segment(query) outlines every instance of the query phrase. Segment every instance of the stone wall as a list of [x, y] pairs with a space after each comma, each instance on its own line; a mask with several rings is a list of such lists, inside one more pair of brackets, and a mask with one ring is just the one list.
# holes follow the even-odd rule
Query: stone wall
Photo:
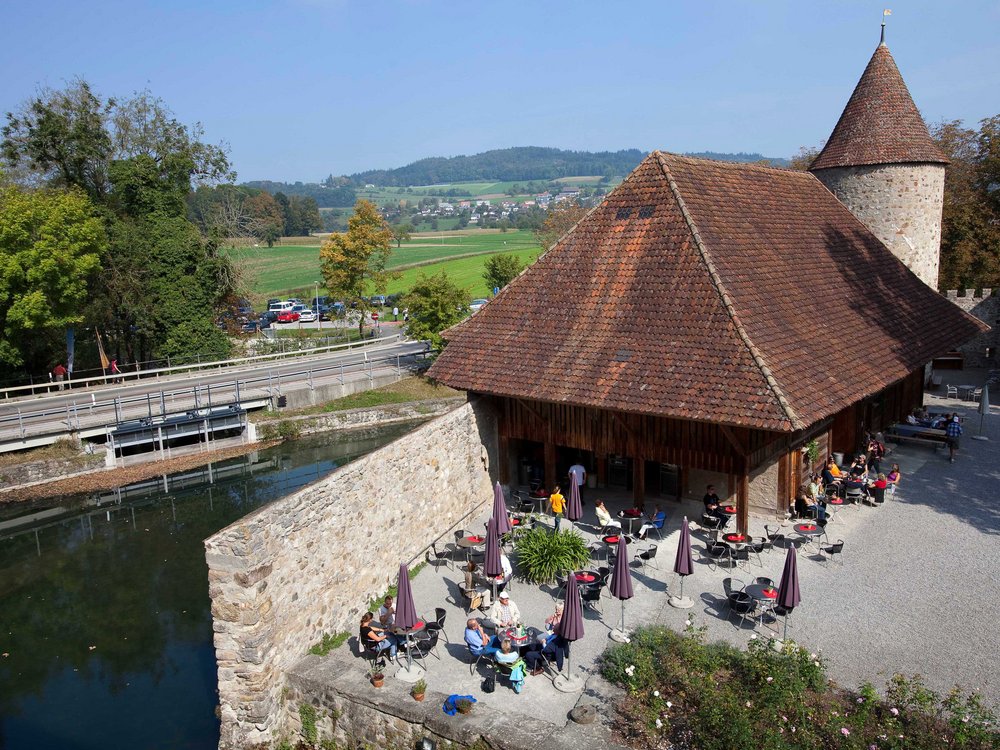
[[940, 252], [941, 226], [945, 169], [942, 164], [897, 164], [823, 169], [815, 172], [816, 177], [901, 260], [930, 287], [937, 290]]
[[992, 330], [980, 335], [958, 348], [965, 355], [965, 368], [997, 368], [998, 356], [997, 352], [1000, 347], [1000, 290], [985, 288], [978, 295], [974, 289], [962, 290], [961, 296], [958, 290], [948, 290], [946, 294], [947, 298], [961, 308], [991, 326]]
[[772, 518], [778, 515], [778, 484], [780, 455], [766, 462], [752, 471], [749, 478], [749, 509], [750, 513], [761, 515]]
[[429, 419], [443, 415], [466, 402], [464, 395], [449, 398], [362, 408], [324, 413], [323, 414], [281, 418], [280, 415], [256, 423], [258, 431], [267, 424], [277, 425], [282, 422], [293, 422], [299, 427], [301, 436], [322, 432], [356, 429]]
[[492, 499], [489, 471], [496, 458], [496, 420], [486, 403], [472, 402], [434, 420], [385, 447], [339, 469], [329, 477], [254, 512], [206, 540], [222, 723], [220, 748], [242, 748], [257, 744], [270, 745], [283, 730], [280, 706], [288, 669], [326, 632], [353, 630], [368, 601], [384, 592], [397, 573], [399, 564], [419, 556], [429, 544], [471, 513], [481, 511]]
[[30, 461], [0, 468], [0, 489], [6, 489], [32, 483], [52, 481], [104, 468], [106, 463], [106, 452], [102, 449], [92, 454], [81, 454], [73, 458]]

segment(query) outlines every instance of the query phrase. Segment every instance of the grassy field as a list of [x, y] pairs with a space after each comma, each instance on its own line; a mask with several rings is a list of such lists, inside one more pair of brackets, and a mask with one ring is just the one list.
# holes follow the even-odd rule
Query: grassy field
[[[432, 274], [445, 270], [459, 285], [472, 287], [473, 296], [482, 296], [488, 291], [481, 276], [488, 255], [506, 252], [513, 253], [525, 261], [534, 258], [541, 250], [529, 231], [468, 230], [458, 232], [418, 234], [399, 248], [394, 247], [386, 268], [402, 271], [402, 278], [390, 283], [389, 293], [406, 292], [421, 272]], [[319, 238], [306, 238], [316, 244], [281, 244], [273, 248], [261, 247], [234, 248], [226, 251], [241, 263], [258, 304], [263, 300], [289, 290], [307, 290], [311, 295], [314, 282], [319, 281], [322, 294], [322, 277], [319, 270]]]

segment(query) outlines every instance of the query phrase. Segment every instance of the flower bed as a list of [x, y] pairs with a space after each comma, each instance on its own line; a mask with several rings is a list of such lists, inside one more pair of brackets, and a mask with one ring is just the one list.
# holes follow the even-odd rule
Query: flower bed
[[981, 750], [1000, 748], [995, 716], [982, 705], [978, 694], [964, 694], [957, 688], [943, 698], [924, 687], [919, 677], [908, 679], [898, 674], [889, 682], [883, 699], [869, 683], [852, 692], [827, 680], [822, 656], [789, 642], [777, 653], [764, 641], [753, 636], [746, 652], [722, 643], [705, 644], [704, 628], [688, 627], [683, 635], [662, 627], [637, 629], [628, 643], [612, 646], [603, 654], [601, 668], [605, 678], [625, 688], [628, 694], [618, 707], [616, 730], [627, 744], [639, 748], [677, 747], [704, 750], [756, 750], [760, 748], [878, 750], [923, 750], [931, 748], [959, 748]]

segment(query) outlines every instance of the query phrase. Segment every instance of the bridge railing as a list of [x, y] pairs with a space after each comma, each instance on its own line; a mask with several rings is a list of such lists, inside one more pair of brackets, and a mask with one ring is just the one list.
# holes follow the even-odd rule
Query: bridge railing
[[[334, 377], [342, 384], [346, 382], [346, 377], [360, 372], [367, 373], [369, 381], [373, 381], [375, 370], [393, 366], [400, 375], [403, 370], [416, 369], [426, 356], [427, 350], [423, 345], [420, 350], [407, 353], [386, 353], [374, 356], [372, 349], [359, 350], [356, 354], [365, 356], [362, 360], [349, 362], [319, 363], [291, 372], [272, 372], [245, 378], [237, 377], [230, 381], [148, 392], [135, 395], [98, 399], [95, 391], [90, 398], [54, 407], [27, 409], [18, 407], [14, 412], [0, 416], [0, 445], [11, 440], [23, 440], [31, 434], [48, 434], [101, 428], [132, 419], [164, 415], [179, 410], [248, 403], [281, 395], [283, 386], [292, 381], [304, 382], [314, 389], [316, 380]], [[54, 422], [60, 424], [60, 429], [51, 429]], [[42, 432], [46, 424], [50, 428]]]
[[[133, 370], [125, 370], [116, 375], [106, 374], [84, 378], [65, 379], [62, 384], [62, 389], [87, 388], [92, 385], [102, 385], [116, 381], [125, 382], [176, 374], [243, 365], [269, 361], [279, 361], [325, 353], [365, 348], [377, 348], [390, 343], [402, 341], [406, 338], [403, 334], [398, 333], [393, 335], [376, 339], [361, 340], [304, 349], [299, 349], [223, 360], [203, 361], [180, 365]], [[0, 396], [5, 400], [22, 396], [40, 393], [53, 393], [61, 390], [59, 382], [46, 382], [0, 389]]]

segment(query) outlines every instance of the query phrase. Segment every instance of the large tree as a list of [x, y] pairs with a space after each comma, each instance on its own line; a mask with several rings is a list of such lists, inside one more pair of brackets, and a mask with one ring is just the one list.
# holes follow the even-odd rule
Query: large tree
[[278, 201], [267, 192], [259, 192], [245, 199], [244, 206], [246, 213], [250, 234], [259, 240], [266, 242], [269, 247], [273, 247], [274, 243], [281, 237], [285, 227], [285, 216]]
[[507, 253], [492, 255], [485, 261], [483, 277], [489, 287], [502, 289], [506, 286], [522, 271], [524, 266], [515, 255]]
[[548, 249], [586, 215], [589, 210], [575, 202], [566, 201], [558, 204], [551, 209], [547, 217], [540, 227], [534, 231], [536, 239], [542, 247], [544, 252]]
[[439, 349], [443, 347], [442, 331], [458, 322], [467, 314], [471, 300], [469, 292], [456, 285], [443, 270], [438, 274], [431, 276], [421, 274], [417, 282], [403, 299], [403, 303], [409, 310], [410, 321], [406, 330], [412, 338], [429, 340], [435, 348]]
[[85, 302], [100, 265], [100, 257], [107, 245], [103, 224], [90, 200], [79, 190], [48, 190], [28, 191], [12, 186], [0, 187], [0, 363], [6, 368], [24, 367], [29, 371], [47, 371], [53, 363], [47, 360], [61, 350], [66, 327], [82, 322]]
[[371, 308], [367, 296], [370, 286], [377, 294], [383, 294], [391, 275], [385, 267], [391, 252], [392, 232], [374, 203], [361, 199], [356, 204], [353, 214], [348, 221], [348, 229], [346, 233], [332, 235], [322, 246], [320, 252], [321, 269], [329, 294], [360, 311], [359, 332], [363, 335], [365, 315]]

